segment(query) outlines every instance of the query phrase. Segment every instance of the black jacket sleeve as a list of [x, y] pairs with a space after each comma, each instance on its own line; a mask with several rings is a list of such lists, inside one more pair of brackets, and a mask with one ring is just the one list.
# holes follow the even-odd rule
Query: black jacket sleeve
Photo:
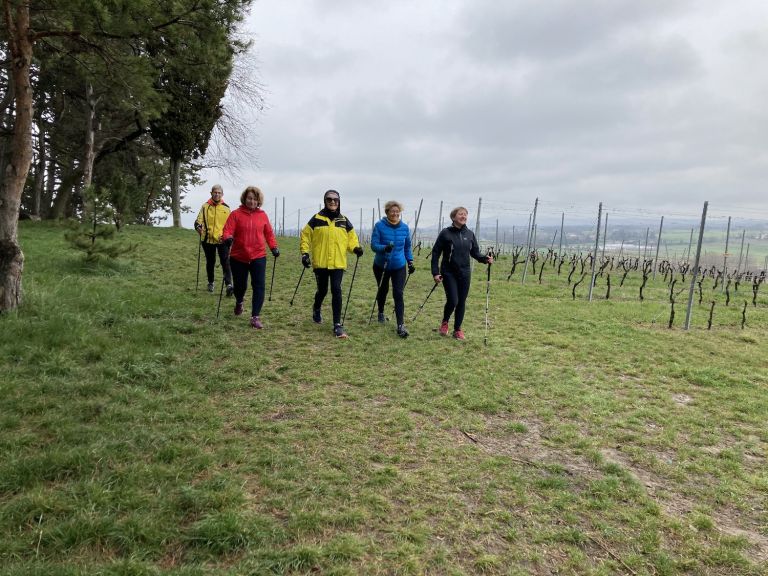
[[440, 255], [443, 251], [444, 241], [444, 231], [441, 231], [436, 239], [432, 249], [431, 262], [431, 267], [432, 275], [435, 276], [439, 274], [439, 261]]
[[480, 254], [479, 245], [473, 232], [469, 232], [472, 234], [472, 239], [470, 251], [470, 255], [476, 260], [484, 264], [488, 262], [488, 256]]

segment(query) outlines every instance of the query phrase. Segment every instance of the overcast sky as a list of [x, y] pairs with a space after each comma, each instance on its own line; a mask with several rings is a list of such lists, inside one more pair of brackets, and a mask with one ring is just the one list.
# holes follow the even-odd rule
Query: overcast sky
[[[243, 30], [253, 41], [267, 108], [259, 114], [252, 145], [257, 149], [258, 165], [246, 168], [235, 181], [216, 171], [205, 172], [206, 183], [190, 192], [186, 202], [196, 212], [214, 182], [224, 185], [225, 199], [234, 208], [242, 188], [255, 183], [266, 193], [266, 208], [272, 216], [276, 196], [282, 219], [282, 197], [286, 196], [286, 228], [295, 228], [300, 208], [302, 225], [317, 208], [326, 188], [340, 190], [343, 211], [359, 226], [361, 208], [366, 229], [378, 199], [404, 202], [409, 220], [423, 197], [422, 225], [435, 225], [441, 199], [446, 211], [458, 204], [468, 206], [472, 228], [480, 196], [483, 218], [525, 222], [537, 196], [542, 216], [590, 216], [602, 200], [607, 211], [629, 218], [639, 214], [699, 215], [706, 199], [714, 217], [732, 214], [768, 221], [765, 187], [768, 180], [768, 0], [398, 0], [367, 2], [348, 0], [256, 0]], [[194, 215], [186, 215], [184, 225], [190, 226]]]

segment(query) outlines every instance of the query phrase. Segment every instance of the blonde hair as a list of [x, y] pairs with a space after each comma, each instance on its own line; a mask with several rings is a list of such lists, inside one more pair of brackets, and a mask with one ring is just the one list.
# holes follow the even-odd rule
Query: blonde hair
[[257, 203], [257, 207], [262, 207], [264, 200], [264, 195], [260, 188], [253, 186], [248, 186], [241, 195], [240, 200], [241, 204], [245, 205], [246, 199], [249, 193], [253, 193], [255, 195]]
[[398, 207], [401, 213], [405, 212], [404, 211], [404, 208], [402, 204], [396, 201], [392, 200], [386, 202], [384, 206], [384, 210], [385, 214], [388, 214], [389, 210], [394, 207]]
[[452, 209], [449, 215], [450, 219], [453, 221], [460, 210], [463, 210], [468, 213], [468, 209], [462, 206], [460, 206], [453, 209]]

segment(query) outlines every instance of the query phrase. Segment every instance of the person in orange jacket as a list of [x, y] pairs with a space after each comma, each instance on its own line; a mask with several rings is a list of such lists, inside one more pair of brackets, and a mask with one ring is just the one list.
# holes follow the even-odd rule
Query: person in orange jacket
[[235, 301], [234, 314], [239, 317], [243, 311], [243, 302], [249, 274], [251, 278], [252, 296], [250, 325], [256, 329], [263, 329], [263, 324], [260, 315], [264, 301], [266, 285], [266, 246], [268, 246], [276, 259], [280, 254], [273, 230], [266, 213], [261, 208], [264, 202], [264, 194], [258, 187], [248, 186], [240, 196], [241, 206], [232, 212], [227, 220], [222, 233], [222, 240], [229, 248], [229, 258], [232, 271]]

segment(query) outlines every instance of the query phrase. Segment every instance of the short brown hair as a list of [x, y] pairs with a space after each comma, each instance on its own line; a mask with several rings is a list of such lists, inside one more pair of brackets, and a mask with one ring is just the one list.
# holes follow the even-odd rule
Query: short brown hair
[[463, 210], [468, 213], [468, 209], [462, 206], [460, 206], [453, 209], [452, 209], [449, 216], [452, 221], [454, 220], [457, 214], [460, 210]]
[[405, 212], [404, 211], [404, 208], [402, 204], [396, 201], [392, 200], [386, 202], [384, 206], [384, 211], [386, 215], [392, 207], [398, 207], [401, 213]]
[[255, 195], [257, 202], [257, 207], [262, 207], [264, 200], [264, 195], [260, 188], [253, 186], [248, 186], [243, 192], [240, 197], [241, 204], [245, 205], [246, 198], [249, 193], [253, 193]]

